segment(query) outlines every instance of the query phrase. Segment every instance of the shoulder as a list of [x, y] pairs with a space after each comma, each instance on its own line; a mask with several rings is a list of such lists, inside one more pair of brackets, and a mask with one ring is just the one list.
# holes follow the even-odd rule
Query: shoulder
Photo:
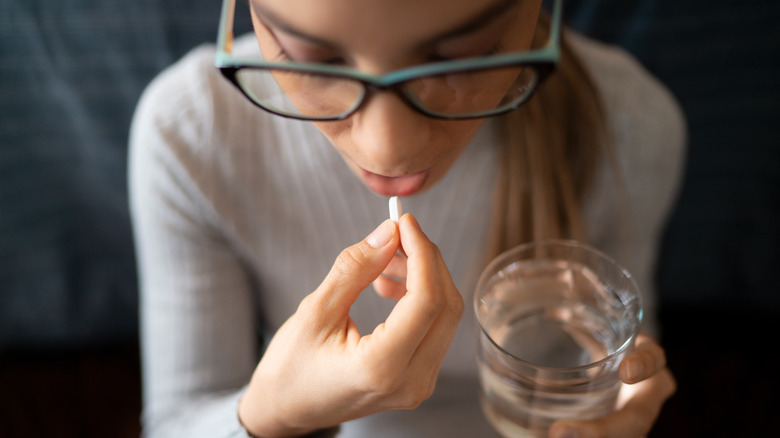
[[605, 112], [607, 127], [612, 149], [620, 165], [629, 193], [657, 199], [647, 205], [668, 205], [680, 189], [687, 143], [687, 129], [683, 109], [667, 87], [628, 52], [618, 47], [606, 45], [570, 31], [568, 41], [590, 75], [600, 94]]
[[130, 145], [132, 155], [158, 159], [163, 158], [193, 160], [193, 154], [208, 144], [204, 139], [210, 136], [212, 115], [216, 112], [213, 96], [217, 94], [213, 63], [214, 50], [212, 46], [204, 45], [194, 49], [156, 76], [145, 89], [136, 107], [131, 128]]
[[611, 92], [618, 89], [625, 90], [630, 88], [642, 93], [658, 93], [664, 98], [674, 100], [666, 87], [645, 68], [633, 55], [621, 47], [604, 43], [585, 36], [574, 31], [569, 30], [566, 34], [566, 40], [599, 86], [603, 88], [602, 91], [606, 93], [606, 97], [613, 97]]
[[193, 49], [180, 59], [158, 74], [146, 88], [139, 103], [140, 109], [152, 110], [156, 113], [170, 112], [173, 107], [185, 103], [189, 106], [193, 105], [192, 99], [201, 93], [192, 93], [197, 89], [208, 92], [214, 85], [214, 60], [215, 50], [213, 45], [205, 44]]
[[576, 54], [586, 68], [600, 93], [613, 143], [618, 153], [638, 154], [644, 161], [653, 159], [681, 161], [687, 139], [687, 129], [683, 111], [677, 100], [667, 87], [626, 50], [590, 39], [574, 32], [568, 32], [567, 39]]
[[[216, 48], [212, 43], [194, 48], [182, 58], [159, 74], [146, 88], [136, 108], [133, 126], [134, 131], [141, 132], [152, 130], [165, 135], [166, 147], [178, 144], [186, 147], [194, 153], [221, 154], [223, 159], [242, 159], [248, 148], [256, 151], [261, 143], [264, 153], [276, 153], [279, 137], [291, 130], [301, 131], [301, 124], [291, 122], [261, 110], [244, 97], [221, 73], [215, 65]], [[256, 40], [251, 33], [235, 39], [232, 52], [238, 56], [252, 58], [260, 56]], [[266, 86], [277, 87], [276, 83], [269, 77]], [[312, 137], [312, 129], [302, 129], [308, 137]]]
[[214, 65], [215, 49], [213, 45], [203, 45], [195, 48], [155, 77], [145, 90], [136, 108], [134, 119], [134, 128], [139, 129], [152, 128], [192, 140], [185, 142], [191, 146], [208, 143], [201, 140], [210, 137], [214, 122], [214, 116], [232, 105], [229, 95], [223, 91], [230, 85], [223, 80]]
[[[219, 204], [233, 195], [232, 186], [236, 179], [237, 169], [242, 169], [253, 146], [258, 144], [258, 135], [248, 130], [256, 128], [262, 132], [268, 131], [271, 127], [262, 114], [223, 78], [214, 64], [215, 50], [214, 45], [202, 45], [194, 49], [159, 74], [147, 87], [141, 97], [135, 111], [129, 138], [131, 187], [135, 191], [187, 203], [187, 208], [196, 208], [207, 213], [213, 220], [215, 212], [219, 214]], [[265, 150], [273, 150], [270, 140]], [[255, 159], [253, 163], [263, 164], [264, 160]]]
[[[276, 204], [290, 189], [290, 184], [300, 182], [306, 178], [328, 177], [335, 166], [343, 166], [343, 162], [314, 125], [271, 115], [255, 106], [221, 74], [214, 64], [215, 48], [212, 44], [194, 49], [155, 78], [146, 89], [136, 109], [130, 139], [131, 186], [149, 191], [158, 196], [186, 200], [188, 208], [196, 207], [207, 214], [209, 220], [221, 227], [227, 222], [232, 227], [258, 225], [258, 221], [240, 216], [258, 212], [264, 202]], [[233, 52], [243, 56], [248, 52], [258, 51], [256, 40], [250, 35], [236, 39]], [[158, 193], [161, 187], [170, 189], [174, 194]]]
[[[179, 167], [195, 179], [214, 176], [231, 171], [234, 164], [244, 162], [247, 155], [262, 142], [264, 151], [270, 153], [274, 152], [273, 131], [280, 129], [273, 120], [243, 97], [221, 74], [214, 64], [216, 49], [210, 44], [197, 47], [163, 71], [148, 85], [141, 97], [135, 111], [131, 132], [130, 145], [133, 154], [165, 161], [166, 172]], [[248, 38], [236, 39], [236, 49], [248, 46], [252, 41]]]

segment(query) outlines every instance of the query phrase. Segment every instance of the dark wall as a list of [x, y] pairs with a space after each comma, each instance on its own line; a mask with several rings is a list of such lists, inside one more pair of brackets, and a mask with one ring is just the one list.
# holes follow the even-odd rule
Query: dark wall
[[[3, 0], [0, 4], [0, 350], [13, 347], [36, 348], [87, 345], [134, 339], [137, 335], [137, 285], [128, 210], [126, 178], [127, 135], [133, 110], [142, 90], [156, 74], [196, 45], [214, 41], [221, 2], [212, 0], [54, 1], [32, 0]], [[242, 12], [237, 31], [249, 30], [248, 15]]]

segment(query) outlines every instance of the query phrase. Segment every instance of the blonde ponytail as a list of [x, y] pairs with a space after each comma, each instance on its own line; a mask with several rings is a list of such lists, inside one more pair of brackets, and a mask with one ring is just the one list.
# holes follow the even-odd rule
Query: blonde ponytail
[[[583, 239], [582, 210], [583, 198], [595, 175], [601, 156], [608, 151], [604, 112], [595, 85], [580, 61], [573, 53], [564, 33], [562, 40], [561, 59], [558, 67], [523, 107], [502, 117], [501, 124], [503, 128], [499, 177], [495, 195], [492, 234], [489, 249], [490, 257], [519, 244], [533, 240], [556, 238]], [[549, 30], [549, 16], [543, 13], [534, 40], [534, 45], [544, 44]]]

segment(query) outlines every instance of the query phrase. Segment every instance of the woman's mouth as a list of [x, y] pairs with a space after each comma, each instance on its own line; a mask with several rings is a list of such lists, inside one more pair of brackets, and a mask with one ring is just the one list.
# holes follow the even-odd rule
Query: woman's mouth
[[373, 191], [382, 196], [409, 196], [419, 191], [425, 183], [429, 173], [428, 169], [412, 174], [395, 177], [389, 177], [380, 175], [361, 169], [363, 181]]

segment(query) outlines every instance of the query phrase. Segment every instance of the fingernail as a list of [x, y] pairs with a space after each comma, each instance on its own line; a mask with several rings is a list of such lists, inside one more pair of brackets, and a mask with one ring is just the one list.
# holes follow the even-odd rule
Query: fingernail
[[642, 375], [643, 371], [643, 367], [642, 362], [636, 359], [632, 359], [627, 361], [626, 366], [626, 376], [627, 380], [634, 380], [638, 378]]
[[370, 247], [376, 248], [380, 248], [388, 244], [392, 237], [395, 231], [395, 224], [389, 220], [385, 220], [368, 236], [367, 241]]
[[575, 430], [570, 428], [566, 428], [556, 433], [555, 438], [578, 438], [578, 432]]
[[410, 214], [408, 214], [409, 218], [410, 218], [411, 222], [417, 229], [421, 231], [421, 227], [414, 216]]

